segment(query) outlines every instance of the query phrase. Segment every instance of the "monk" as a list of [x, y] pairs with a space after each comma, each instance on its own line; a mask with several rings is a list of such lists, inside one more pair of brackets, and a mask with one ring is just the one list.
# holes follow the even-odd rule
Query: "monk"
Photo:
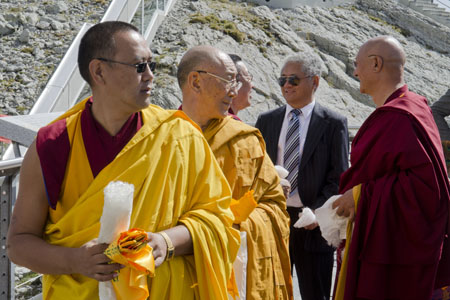
[[[113, 262], [103, 253], [108, 245], [95, 243], [99, 233], [103, 204], [103, 189], [111, 181], [120, 180], [134, 185], [134, 200], [130, 226], [147, 231], [148, 245], [152, 247], [156, 267], [155, 276], [144, 281], [144, 285], [134, 286], [134, 278], [129, 278], [130, 288], [147, 291], [137, 299], [173, 300], [198, 299], [227, 299], [227, 285], [239, 245], [239, 232], [232, 228], [233, 216], [230, 210], [231, 191], [206, 141], [196, 124], [180, 111], [167, 111], [150, 104], [154, 65], [151, 52], [145, 40], [134, 26], [119, 21], [100, 23], [89, 29], [81, 40], [78, 59], [80, 73], [92, 88], [92, 96], [78, 104], [53, 123], [41, 129], [26, 155], [21, 171], [19, 192], [8, 234], [8, 255], [13, 262], [43, 274], [43, 299], [98, 299], [98, 281], [123, 280], [124, 267]], [[117, 294], [117, 299], [131, 299], [129, 293]]]
[[252, 98], [251, 94], [253, 86], [252, 83], [253, 75], [249, 71], [246, 65], [240, 56], [236, 54], [228, 54], [234, 63], [237, 70], [237, 79], [241, 84], [236, 96], [233, 100], [230, 106], [229, 113], [233, 116], [235, 116], [235, 119], [240, 120], [237, 116], [238, 112], [250, 106], [251, 104], [250, 99]]
[[[289, 219], [286, 209], [286, 203], [276, 170], [265, 150], [265, 145], [262, 137], [258, 130], [228, 116], [228, 110], [239, 89], [239, 83], [236, 79], [237, 71], [233, 62], [227, 54], [213, 47], [207, 46], [198, 46], [187, 51], [180, 61], [177, 76], [183, 99], [182, 110], [199, 125], [231, 187], [233, 198], [238, 205], [232, 209], [235, 215], [235, 226], [247, 234], [247, 242], [248, 254], [246, 299], [293, 299], [293, 295], [288, 245], [289, 231]], [[244, 216], [244, 212], [251, 204], [254, 200], [254, 210], [247, 210], [248, 214]]]
[[348, 229], [343, 262], [341, 266], [335, 299], [430, 299], [434, 289], [450, 284], [450, 267], [448, 239], [449, 199], [449, 184], [446, 174], [445, 163], [438, 131], [425, 98], [410, 91], [404, 81], [405, 54], [400, 43], [392, 37], [380, 36], [369, 40], [361, 46], [356, 58], [354, 75], [360, 80], [360, 91], [371, 96], [377, 108], [363, 124], [353, 141], [351, 155], [351, 167], [341, 176], [340, 193], [344, 195], [337, 199], [333, 206], [337, 208], [337, 213], [353, 220], [353, 235]]

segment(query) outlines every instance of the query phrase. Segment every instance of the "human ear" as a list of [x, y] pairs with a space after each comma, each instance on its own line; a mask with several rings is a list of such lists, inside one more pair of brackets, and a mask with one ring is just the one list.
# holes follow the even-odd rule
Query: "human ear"
[[316, 91], [319, 85], [320, 79], [320, 77], [316, 75], [317, 76], [314, 76], [312, 77], [313, 81], [314, 91]]
[[103, 65], [100, 60], [94, 59], [89, 63], [89, 73], [94, 84], [100, 85], [105, 84], [104, 71], [105, 71]]
[[382, 57], [377, 55], [378, 56], [373, 56], [374, 61], [373, 64], [373, 68], [374, 72], [380, 72], [382, 70], [383, 64], [383, 59]]
[[188, 76], [188, 84], [189, 88], [196, 92], [200, 92], [201, 88], [200, 81], [199, 73], [197, 72], [190, 72]]

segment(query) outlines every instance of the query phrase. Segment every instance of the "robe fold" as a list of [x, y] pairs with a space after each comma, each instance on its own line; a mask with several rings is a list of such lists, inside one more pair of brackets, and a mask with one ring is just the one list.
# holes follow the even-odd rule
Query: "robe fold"
[[[94, 179], [84, 147], [80, 119], [86, 101], [82, 101], [58, 119], [66, 122], [66, 131], [61, 131], [68, 134], [71, 148], [67, 158], [65, 174], [56, 208], [49, 211], [44, 237], [50, 244], [68, 247], [79, 247], [98, 236], [103, 205], [103, 189], [109, 182], [119, 180], [135, 185], [133, 209], [129, 228], [138, 228], [151, 232], [157, 232], [182, 224], [186, 226], [192, 236], [194, 255], [176, 256], [173, 260], [165, 262], [155, 270], [155, 277], [148, 279], [149, 299], [161, 300], [210, 299], [227, 299], [227, 280], [231, 277], [232, 265], [239, 247], [239, 233], [232, 228], [233, 217], [229, 207], [231, 199], [230, 188], [201, 132], [186, 120], [190, 120], [181, 111], [167, 111], [153, 105], [141, 111], [143, 124], [140, 129], [113, 160]], [[43, 275], [43, 299], [98, 299], [98, 281], [79, 274]], [[59, 151], [50, 144], [42, 143], [42, 151]], [[128, 299], [126, 295], [120, 295], [124, 299]]]
[[233, 199], [240, 199], [247, 191], [254, 190], [254, 198], [258, 204], [247, 220], [240, 223], [241, 230], [247, 233], [248, 260], [247, 269], [247, 299], [261, 299], [265, 300], [278, 299], [293, 299], [293, 295], [288, 243], [289, 239], [289, 218], [286, 208], [286, 203], [276, 170], [265, 150], [265, 143], [259, 131], [255, 128], [229, 117], [219, 120], [213, 120], [203, 132], [231, 187]]
[[340, 194], [361, 183], [361, 192], [358, 203], [351, 240], [346, 246], [348, 253], [347, 271], [345, 275], [344, 299], [430, 299], [434, 287], [441, 287], [450, 283], [450, 272], [448, 240], [449, 194], [449, 184], [439, 135], [425, 98], [409, 91], [407, 87], [403, 86], [392, 94], [383, 105], [375, 110], [364, 123], [353, 140], [351, 155], [351, 167], [341, 177]]

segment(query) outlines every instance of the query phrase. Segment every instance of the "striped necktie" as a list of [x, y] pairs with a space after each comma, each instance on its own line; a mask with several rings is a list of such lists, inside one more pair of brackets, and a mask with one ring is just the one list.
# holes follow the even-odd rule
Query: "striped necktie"
[[302, 114], [301, 109], [293, 109], [290, 113], [291, 117], [289, 121], [288, 128], [285, 141], [284, 160], [284, 166], [289, 172], [287, 179], [291, 184], [291, 196], [297, 189], [297, 182], [299, 165], [300, 140], [299, 128], [300, 124], [299, 119], [299, 115]]

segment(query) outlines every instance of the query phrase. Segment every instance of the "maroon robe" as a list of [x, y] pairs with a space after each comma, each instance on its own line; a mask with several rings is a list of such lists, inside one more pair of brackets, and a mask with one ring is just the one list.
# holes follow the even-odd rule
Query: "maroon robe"
[[[114, 136], [110, 136], [108, 132], [94, 119], [91, 109], [93, 101], [91, 96], [87, 102], [85, 108], [82, 112], [81, 119], [81, 127], [85, 148], [94, 179], [101, 170], [114, 160], [117, 155], [142, 126], [142, 121], [140, 113], [135, 113], [127, 120], [118, 133]], [[65, 174], [66, 166], [70, 151], [70, 145], [69, 138], [66, 126], [66, 120], [62, 119], [55, 122], [40, 129], [36, 138], [36, 147], [42, 170], [47, 195], [50, 207], [55, 209], [58, 200]]]
[[359, 184], [362, 186], [350, 247], [344, 299], [430, 299], [433, 289], [450, 284], [450, 255], [448, 245], [449, 185], [442, 148], [438, 131], [425, 98], [409, 91], [406, 85], [393, 93], [384, 104], [373, 112], [361, 127], [352, 143], [351, 166], [341, 177], [340, 194]]

